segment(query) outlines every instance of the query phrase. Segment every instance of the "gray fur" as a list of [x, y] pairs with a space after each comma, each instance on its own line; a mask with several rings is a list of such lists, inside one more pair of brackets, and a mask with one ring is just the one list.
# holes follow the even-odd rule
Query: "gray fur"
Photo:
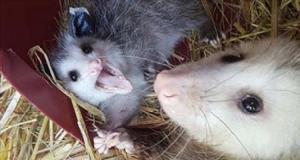
[[[198, 0], [103, 0], [96, 0], [87, 4], [88, 10], [95, 22], [94, 32], [93, 36], [83, 37], [72, 37], [71, 31], [70, 27], [59, 36], [58, 41], [58, 45], [51, 59], [53, 67], [59, 79], [61, 79], [66, 86], [71, 83], [66, 74], [62, 72], [61, 64], [74, 56], [70, 53], [76, 46], [80, 49], [81, 45], [85, 44], [96, 45], [100, 42], [103, 44], [100, 48], [106, 46], [103, 55], [96, 54], [96, 58], [104, 57], [113, 62], [116, 67], [121, 70], [125, 77], [132, 82], [134, 89], [130, 94], [124, 95], [120, 94], [106, 95], [106, 99], [97, 100], [95, 93], [81, 93], [74, 91], [70, 86], [69, 90], [73, 92], [80, 98], [100, 107], [107, 114], [109, 121], [108, 129], [113, 129], [125, 125], [138, 111], [142, 99], [149, 89], [150, 85], [146, 83], [143, 73], [148, 72], [155, 75], [157, 71], [161, 70], [164, 66], [165, 61], [169, 58], [175, 45], [190, 31], [194, 29], [201, 29], [204, 25], [206, 29], [211, 27], [210, 32], [215, 33], [214, 27], [202, 8]], [[125, 110], [126, 114], [120, 118], [119, 113]], [[80, 65], [80, 58], [76, 62]], [[81, 71], [81, 67], [77, 70]]]
[[97, 20], [96, 37], [101, 39], [115, 42], [122, 50], [125, 56], [129, 56], [130, 59], [141, 64], [144, 68], [146, 70], [152, 67], [155, 70], [160, 70], [164, 63], [170, 56], [174, 47], [179, 41], [182, 38], [187, 35], [188, 31], [204, 28], [211, 28], [210, 32], [214, 33], [214, 28], [212, 23], [208, 17], [207, 17], [198, 0], [192, 0], [188, 1], [184, 0], [131, 0], [119, 1], [115, 0], [111, 1], [97, 0], [95, 6], [96, 6], [94, 14]]

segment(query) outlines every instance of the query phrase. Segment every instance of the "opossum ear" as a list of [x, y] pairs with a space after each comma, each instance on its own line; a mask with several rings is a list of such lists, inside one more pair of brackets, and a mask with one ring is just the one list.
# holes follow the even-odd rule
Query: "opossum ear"
[[88, 37], [93, 35], [94, 31], [94, 27], [93, 18], [85, 7], [74, 8], [70, 7], [69, 12], [69, 21], [70, 33], [74, 38], [76, 37], [80, 38], [81, 37]]

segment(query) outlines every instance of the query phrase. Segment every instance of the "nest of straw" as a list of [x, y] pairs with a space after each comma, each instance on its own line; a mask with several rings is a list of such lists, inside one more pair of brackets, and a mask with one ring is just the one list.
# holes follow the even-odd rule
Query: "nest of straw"
[[[81, 144], [73, 138], [67, 133], [38, 111], [17, 92], [12, 87], [0, 74], [0, 160], [9, 159], [41, 159], [45, 160], [50, 159], [108, 159], [118, 157], [122, 159], [138, 159], [138, 157], [132, 157], [121, 151], [116, 150], [112, 151], [110, 155], [106, 156], [95, 154], [91, 147], [83, 125], [82, 128], [82, 133], [87, 140], [85, 144]], [[267, 1], [261, 0], [226, 0], [219, 2], [212, 7], [209, 7], [206, 0], [201, 0], [206, 11], [227, 35], [227, 39], [222, 42], [223, 46], [229, 47], [241, 41], [249, 41], [259, 39], [266, 37], [276, 37], [281, 36], [288, 37], [292, 39], [300, 40], [300, 0], [271, 0]], [[170, 126], [170, 122], [160, 109], [154, 93], [150, 93], [145, 97], [140, 114], [130, 125], [139, 128], [153, 128], [163, 126]], [[199, 45], [196, 31], [190, 34], [186, 39], [187, 45], [190, 51], [189, 57], [182, 56], [180, 52], [175, 51], [174, 58], [181, 62], [186, 61], [196, 61], [217, 51], [208, 45]], [[94, 116], [105, 122], [105, 117], [97, 110], [93, 107], [77, 99], [71, 94], [65, 91], [58, 83], [53, 76], [49, 76], [41, 72], [41, 75], [46, 76], [46, 78], [72, 99], [75, 111], [81, 106]], [[58, 21], [60, 27], [66, 27], [64, 18], [69, 6], [80, 6], [89, 1], [76, 0], [72, 1], [66, 1], [61, 2], [61, 14], [62, 20]], [[31, 57], [36, 66], [40, 63], [40, 58], [47, 58], [46, 53], [39, 47], [34, 47], [30, 52]], [[78, 112], [78, 121], [81, 122], [82, 118]]]

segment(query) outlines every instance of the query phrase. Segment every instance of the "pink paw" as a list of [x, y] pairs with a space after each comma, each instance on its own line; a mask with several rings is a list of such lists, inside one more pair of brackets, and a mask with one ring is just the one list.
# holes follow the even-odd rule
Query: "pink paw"
[[119, 149], [126, 149], [124, 150], [128, 153], [133, 153], [134, 147], [132, 142], [130, 139], [128, 134], [123, 130], [125, 129], [120, 129], [116, 132], [112, 132], [103, 130], [98, 130], [97, 133], [98, 136], [94, 138], [94, 148], [101, 154], [107, 154], [109, 149], [113, 147], [115, 147]]

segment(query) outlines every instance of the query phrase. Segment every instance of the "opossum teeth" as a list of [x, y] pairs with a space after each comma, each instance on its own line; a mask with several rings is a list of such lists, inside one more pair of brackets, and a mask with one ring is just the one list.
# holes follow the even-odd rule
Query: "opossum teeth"
[[105, 89], [110, 91], [114, 91], [119, 90], [117, 88], [108, 86], [101, 83], [99, 83], [99, 86]]
[[112, 75], [117, 76], [117, 73], [112, 69], [106, 66], [107, 67], [104, 67], [107, 72], [108, 70], [108, 74], [109, 73]]

